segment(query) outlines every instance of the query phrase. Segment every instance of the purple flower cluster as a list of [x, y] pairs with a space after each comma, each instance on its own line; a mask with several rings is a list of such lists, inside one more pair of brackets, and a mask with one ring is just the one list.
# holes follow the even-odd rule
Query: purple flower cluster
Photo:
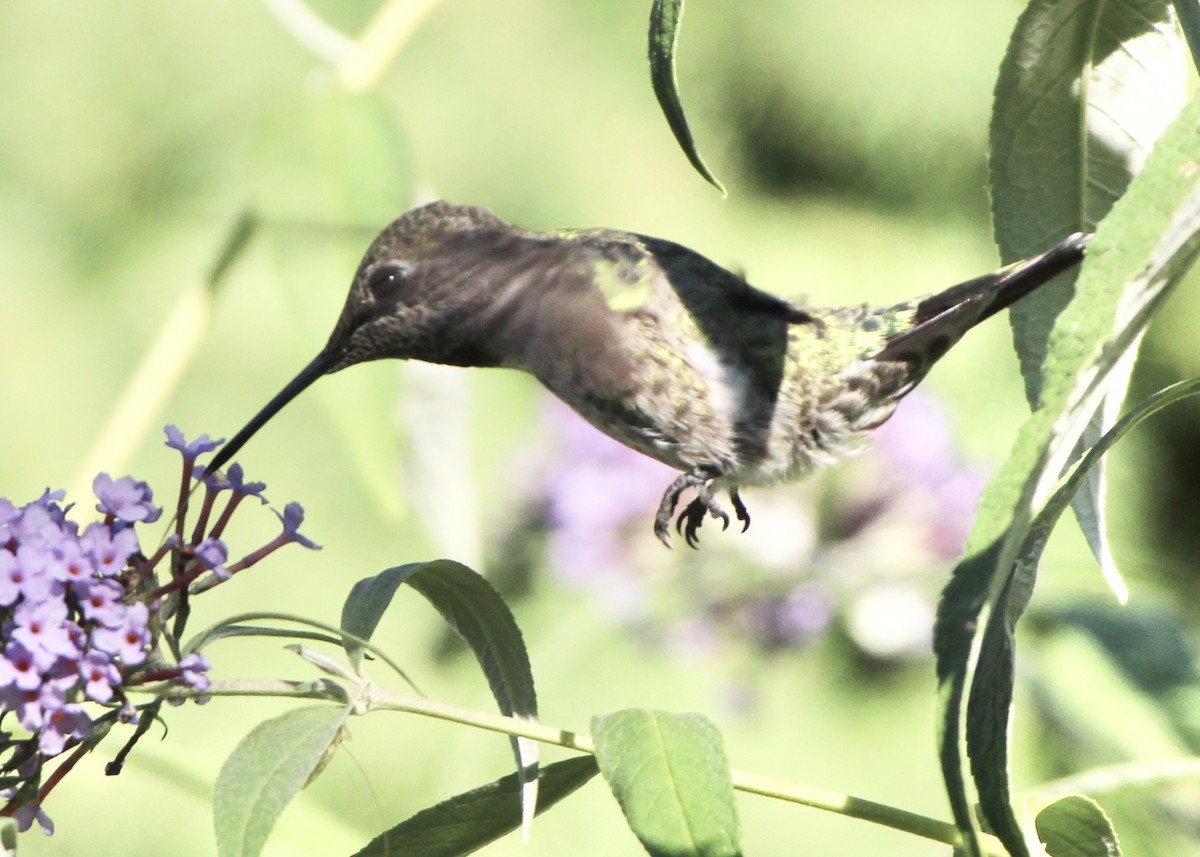
[[[19, 508], [0, 497], [0, 722], [14, 719], [26, 736], [20, 738], [12, 728], [0, 733], [0, 776], [16, 784], [0, 791], [6, 804], [0, 814], [13, 816], [23, 831], [36, 821], [47, 834], [54, 828], [40, 807], [45, 794], [78, 757], [77, 753], [45, 779], [45, 763], [71, 748], [85, 753], [99, 722], [136, 722], [144, 706], [135, 706], [126, 695], [130, 687], [167, 685], [202, 693], [209, 688], [208, 661], [200, 652], [180, 653], [176, 640], [188, 613], [180, 608], [190, 594], [221, 582], [288, 542], [317, 547], [297, 531], [304, 516], [298, 504], [289, 504], [281, 516], [284, 531], [271, 542], [231, 565], [220, 535], [238, 504], [249, 495], [261, 498], [262, 484], [244, 482], [239, 466], [231, 467], [227, 478], [204, 479], [205, 495], [191, 538], [183, 534], [196, 457], [220, 445], [204, 436], [189, 444], [173, 426], [167, 426], [167, 445], [183, 454], [184, 467], [174, 531], [149, 558], [143, 554], [135, 526], [152, 524], [162, 516], [148, 485], [127, 476], [115, 479], [103, 472], [92, 482], [101, 519], [82, 527], [69, 518], [62, 491], [47, 491], [38, 499]], [[160, 582], [155, 568], [169, 556], [170, 578]], [[229, 500], [209, 528], [217, 498], [227, 492]], [[177, 622], [168, 634], [167, 625], [173, 615]], [[177, 653], [170, 660], [163, 650]]]
[[38, 750], [44, 758], [59, 754], [69, 742], [87, 736], [91, 723], [81, 704], [86, 700], [109, 704], [121, 683], [121, 670], [144, 662], [150, 638], [150, 610], [143, 601], [127, 602], [125, 587], [119, 576], [140, 547], [131, 522], [157, 520], [162, 511], [152, 505], [150, 488], [127, 477], [117, 480], [101, 473], [93, 485], [106, 519], [80, 530], [60, 504], [64, 492], [49, 492], [20, 509], [0, 500], [0, 605], [5, 617], [0, 633], [4, 645], [0, 663], [0, 710], [13, 713], [23, 728], [37, 737]]

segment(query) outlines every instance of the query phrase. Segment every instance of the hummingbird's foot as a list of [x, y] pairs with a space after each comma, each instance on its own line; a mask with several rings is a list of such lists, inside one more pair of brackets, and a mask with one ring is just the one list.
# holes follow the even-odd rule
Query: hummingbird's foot
[[[655, 518], [654, 533], [666, 546], [670, 547], [670, 524], [682, 493], [689, 488], [696, 490], [696, 495], [675, 520], [676, 531], [683, 535], [688, 545], [694, 549], [698, 548], [698, 531], [707, 515], [721, 521], [723, 529], [728, 529], [730, 517], [714, 498], [710, 489], [711, 484], [719, 474], [704, 470], [696, 470], [677, 477], [664, 494]], [[750, 522], [749, 514], [735, 486], [730, 486], [729, 494], [737, 519], [743, 523], [742, 532], [746, 531]]]
[[[688, 544], [695, 548], [697, 543], [696, 533], [706, 512], [722, 519], [728, 527], [728, 517], [713, 499], [707, 485], [716, 477], [714, 473], [702, 470], [695, 470], [678, 476], [665, 491], [655, 518], [654, 533], [667, 547], [671, 547], [670, 538], [671, 522], [682, 493], [689, 488], [697, 490], [697, 496], [680, 515], [676, 524], [677, 530], [684, 534]], [[682, 530], [686, 518], [687, 526]]]
[[683, 534], [689, 546], [698, 550], [698, 540], [697, 531], [702, 524], [706, 514], [710, 514], [714, 517], [722, 521], [724, 531], [729, 525], [729, 516], [716, 502], [712, 497], [706, 486], [699, 486], [697, 495], [680, 514], [676, 521], [676, 531]]

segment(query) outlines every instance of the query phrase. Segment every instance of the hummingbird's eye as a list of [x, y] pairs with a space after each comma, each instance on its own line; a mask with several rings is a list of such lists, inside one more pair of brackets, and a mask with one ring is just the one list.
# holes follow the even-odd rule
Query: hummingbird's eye
[[395, 303], [405, 289], [411, 270], [411, 265], [400, 262], [391, 262], [382, 264], [371, 272], [368, 281], [368, 288], [371, 294], [377, 302], [386, 303]]

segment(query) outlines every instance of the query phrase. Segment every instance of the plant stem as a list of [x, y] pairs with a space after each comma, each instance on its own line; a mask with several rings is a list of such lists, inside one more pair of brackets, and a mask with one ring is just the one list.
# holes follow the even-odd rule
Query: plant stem
[[[778, 799], [840, 814], [957, 847], [963, 842], [959, 831], [950, 823], [854, 796], [732, 768], [730, 773], [734, 788], [747, 793]], [[596, 748], [590, 736], [527, 719], [474, 710], [428, 698], [371, 686], [356, 708], [363, 713], [374, 710], [387, 710], [418, 714], [517, 737], [522, 737], [593, 755]], [[277, 696], [307, 698], [323, 697], [318, 684], [273, 680], [227, 679], [213, 682], [204, 696]], [[985, 853], [991, 857], [1007, 857], [998, 840], [984, 834]], [[331, 701], [344, 705], [344, 699], [330, 697]]]

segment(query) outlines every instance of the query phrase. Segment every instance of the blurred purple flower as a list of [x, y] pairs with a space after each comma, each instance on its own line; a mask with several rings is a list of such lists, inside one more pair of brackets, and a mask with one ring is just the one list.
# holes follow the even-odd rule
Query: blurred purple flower
[[227, 548], [222, 541], [211, 539], [206, 539], [194, 548], [194, 556], [209, 570], [220, 579], [229, 579], [230, 573], [224, 565], [228, 558]]
[[904, 483], [916, 482], [928, 486], [939, 484], [952, 474], [957, 453], [944, 409], [934, 397], [917, 389], [902, 400], [892, 417], [874, 432], [873, 446], [888, 464], [888, 471]]
[[200, 653], [194, 652], [183, 657], [178, 664], [182, 680], [196, 691], [202, 692], [207, 690], [210, 685], [210, 681], [206, 673], [210, 670], [211, 666], [207, 658]]
[[563, 405], [551, 400], [543, 413], [551, 434], [558, 439], [560, 462], [545, 483], [547, 516], [551, 525], [547, 552], [551, 568], [569, 581], [594, 581], [597, 575], [628, 574], [628, 527], [645, 526], [659, 504], [663, 486], [675, 477], [670, 468], [627, 447], [600, 432]]
[[22, 833], [27, 831], [36, 820], [43, 834], [49, 836], [53, 834], [54, 830], [53, 822], [38, 803], [28, 803], [21, 806], [13, 812], [13, 818], [17, 826], [17, 830]]
[[114, 481], [107, 473], [99, 473], [93, 482], [93, 489], [99, 501], [95, 509], [120, 521], [128, 523], [152, 523], [159, 519], [162, 509], [152, 504], [152, 492], [147, 483], [126, 476]]
[[91, 642], [94, 647], [113, 656], [128, 666], [140, 664], [146, 657], [145, 648], [150, 640], [148, 627], [149, 613], [146, 603], [136, 602], [129, 605], [120, 623], [112, 627], [100, 626], [93, 631]]
[[111, 577], [127, 566], [130, 557], [140, 549], [136, 533], [132, 528], [124, 528], [114, 533], [111, 528], [97, 521], [86, 528], [80, 540], [80, 544], [96, 565], [97, 572], [103, 576]]
[[84, 691], [87, 697], [98, 702], [106, 703], [114, 696], [114, 689], [120, 682], [120, 672], [107, 654], [96, 650], [91, 650], [81, 660], [79, 666], [79, 674], [84, 683]]

